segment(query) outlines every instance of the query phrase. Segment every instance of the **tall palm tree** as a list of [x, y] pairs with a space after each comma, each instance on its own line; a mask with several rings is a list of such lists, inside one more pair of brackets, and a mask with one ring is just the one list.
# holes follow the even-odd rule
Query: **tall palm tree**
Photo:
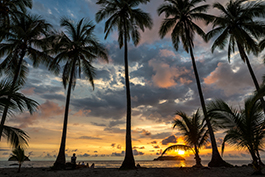
[[[239, 148], [247, 149], [252, 157], [254, 167], [260, 172], [260, 166], [262, 163], [260, 158], [259, 151], [264, 148], [265, 128], [264, 115], [262, 109], [261, 103], [258, 99], [261, 97], [256, 95], [250, 97], [245, 101], [243, 109], [236, 109], [228, 105], [222, 100], [217, 100], [212, 102], [207, 105], [209, 114], [213, 118], [218, 121], [219, 125], [222, 125], [226, 130], [225, 132], [226, 134], [223, 141], [222, 148], [222, 153], [224, 150], [225, 141], [229, 143], [229, 144], [237, 146]], [[264, 87], [262, 95], [264, 97]]]
[[[16, 16], [26, 12], [26, 9], [27, 7], [31, 9], [32, 7], [32, 0], [1, 0], [0, 3], [0, 26], [3, 27], [8, 27], [10, 23], [10, 17], [15, 18], [16, 18]], [[0, 31], [2, 30], [1, 28]]]
[[[43, 42], [45, 38], [43, 38], [47, 33], [51, 25], [39, 16], [31, 15], [23, 15], [18, 18], [13, 20], [11, 24], [10, 29], [5, 36], [4, 42], [0, 44], [0, 58], [5, 57], [4, 61], [0, 64], [0, 70], [1, 74], [5, 73], [5, 77], [12, 78], [12, 84], [10, 90], [13, 90], [16, 86], [24, 83], [28, 72], [27, 63], [24, 59], [26, 55], [32, 62], [34, 67], [38, 67], [40, 63], [49, 64], [50, 58], [44, 53], [38, 49], [45, 47], [46, 43]], [[9, 103], [7, 103], [3, 112], [1, 121], [0, 130], [0, 138], [3, 130], [3, 126], [5, 122], [9, 107]], [[11, 100], [11, 95], [9, 95], [8, 100]]]
[[106, 33], [105, 38], [106, 39], [111, 31], [116, 28], [118, 29], [118, 39], [119, 47], [122, 48], [124, 44], [124, 55], [125, 77], [126, 94], [127, 102], [126, 130], [126, 141], [125, 158], [120, 168], [125, 169], [135, 169], [135, 163], [132, 151], [131, 134], [131, 104], [130, 83], [129, 79], [128, 58], [128, 49], [127, 44], [131, 38], [135, 46], [139, 43], [140, 39], [139, 27], [143, 32], [145, 28], [151, 29], [152, 25], [152, 20], [149, 14], [136, 7], [141, 4], [149, 2], [149, 0], [98, 0], [96, 4], [100, 4], [102, 8], [96, 13], [96, 21], [99, 22], [106, 18], [109, 18], [105, 23], [105, 28], [104, 32]]
[[187, 53], [190, 53], [192, 63], [196, 81], [203, 113], [208, 127], [211, 141], [212, 149], [212, 158], [208, 166], [220, 166], [227, 165], [227, 163], [223, 161], [218, 151], [216, 142], [213, 130], [209, 119], [208, 118], [204, 98], [199, 77], [193, 52], [194, 44], [193, 42], [195, 34], [196, 33], [201, 36], [204, 37], [205, 34], [201, 28], [196, 24], [195, 24], [193, 20], [202, 20], [208, 23], [212, 20], [212, 16], [205, 14], [205, 13], [209, 7], [209, 5], [201, 5], [196, 7], [197, 4], [203, 2], [203, 0], [166, 0], [157, 10], [159, 15], [165, 12], [165, 18], [161, 25], [159, 33], [161, 38], [164, 38], [167, 33], [171, 31], [171, 35], [173, 46], [177, 51], [179, 47], [180, 40], [182, 41], [183, 47]]
[[64, 168], [65, 162], [65, 150], [67, 127], [69, 107], [70, 101], [71, 91], [75, 86], [77, 77], [81, 78], [81, 74], [88, 78], [90, 82], [94, 89], [94, 83], [95, 69], [92, 65], [92, 62], [97, 58], [102, 58], [107, 61], [108, 61], [107, 53], [103, 46], [97, 41], [93, 34], [93, 31], [95, 27], [92, 23], [82, 19], [76, 24], [71, 23], [69, 19], [65, 18], [62, 18], [60, 23], [61, 27], [65, 28], [65, 34], [63, 31], [57, 38], [57, 40], [50, 53], [56, 55], [49, 68], [52, 70], [56, 70], [59, 72], [60, 68], [59, 64], [63, 64], [63, 70], [62, 79], [64, 88], [68, 87], [65, 108], [64, 118], [63, 129], [60, 147], [58, 155], [54, 165], [55, 168]]
[[[219, 3], [214, 3], [213, 7], [219, 10], [221, 13], [220, 15], [214, 18], [213, 24], [213, 28], [206, 36], [206, 40], [210, 40], [212, 38], [216, 36], [217, 37], [213, 43], [212, 48], [212, 53], [217, 46], [221, 49], [227, 46], [228, 48], [228, 60], [230, 63], [230, 57], [231, 53], [235, 52], [236, 45], [241, 58], [246, 63], [251, 76], [257, 91], [260, 89], [259, 85], [253, 70], [250, 63], [247, 53], [251, 52], [257, 56], [260, 50], [258, 44], [257, 39], [264, 36], [264, 25], [263, 20], [256, 17], [265, 17], [265, 4], [259, 1], [235, 0], [231, 0], [224, 6]], [[262, 105], [265, 113], [265, 103], [263, 98], [261, 98]]]
[[193, 147], [195, 156], [196, 164], [198, 167], [202, 166], [200, 157], [199, 156], [199, 150], [207, 141], [209, 133], [208, 134], [207, 126], [201, 118], [200, 114], [198, 109], [195, 114], [192, 115], [192, 117], [188, 117], [186, 113], [179, 111], [176, 112], [176, 115], [180, 117], [182, 119], [175, 119], [173, 124], [174, 124], [173, 128], [178, 128], [178, 129], [182, 135], [183, 133], [184, 138], [186, 142], [189, 146]]

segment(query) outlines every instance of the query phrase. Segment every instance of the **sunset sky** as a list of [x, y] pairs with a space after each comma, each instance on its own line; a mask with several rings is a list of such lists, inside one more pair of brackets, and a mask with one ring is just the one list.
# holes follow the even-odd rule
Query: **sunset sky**
[[[162, 0], [152, 0], [146, 5], [139, 6], [145, 11], [151, 14], [153, 21], [153, 28], [142, 33], [140, 43], [136, 48], [130, 41], [129, 46], [129, 58], [132, 104], [132, 140], [135, 159], [152, 159], [158, 156], [167, 146], [178, 143], [183, 143], [183, 139], [177, 129], [172, 129], [172, 124], [177, 110], [185, 111], [188, 115], [200, 107], [200, 103], [190, 58], [181, 46], [177, 52], [173, 49], [169, 33], [164, 39], [160, 39], [158, 33], [164, 14], [159, 17], [156, 11]], [[31, 12], [42, 16], [57, 29], [59, 29], [60, 17], [68, 17], [77, 22], [83, 17], [88, 18], [96, 25], [95, 32], [98, 39], [109, 51], [109, 63], [98, 61], [93, 64], [96, 68], [95, 89], [93, 90], [89, 82], [83, 78], [78, 80], [75, 89], [72, 93], [71, 97], [66, 147], [67, 161], [73, 153], [77, 153], [78, 159], [97, 160], [111, 159], [122, 160], [124, 156], [125, 144], [125, 127], [126, 99], [124, 83], [124, 66], [123, 49], [119, 48], [117, 41], [117, 31], [112, 32], [106, 41], [104, 38], [104, 21], [97, 25], [95, 21], [95, 13], [100, 9], [95, 0], [44, 0], [33, 0], [33, 7]], [[31, 116], [27, 113], [19, 114], [7, 119], [6, 125], [18, 127], [26, 131], [30, 135], [29, 146], [26, 150], [26, 154], [30, 154], [32, 160], [55, 160], [60, 145], [66, 95], [61, 80], [61, 75], [56, 76], [49, 72], [44, 66], [34, 69], [29, 61], [28, 66], [30, 70], [27, 81], [21, 92], [40, 103], [39, 111]], [[195, 46], [194, 53], [206, 102], [219, 98], [236, 107], [240, 106], [246, 97], [254, 91], [254, 86], [246, 66], [236, 51], [231, 57], [231, 64], [227, 59], [227, 50], [216, 50], [213, 54], [210, 49], [212, 41], [205, 43], [198, 35], [194, 42]], [[250, 60], [260, 84], [265, 73], [262, 58], [249, 55]], [[241, 150], [236, 150], [232, 147], [227, 146], [223, 159], [250, 159], [248, 152]], [[0, 160], [7, 160], [12, 149], [3, 138], [0, 144]], [[202, 159], [209, 159], [211, 155], [211, 148], [209, 143], [201, 152]], [[220, 145], [224, 136], [223, 132], [216, 132], [217, 144]], [[206, 26], [201, 22], [197, 23], [206, 33], [211, 29], [211, 25]], [[219, 14], [215, 10], [210, 9], [209, 14]], [[214, 4], [215, 0], [208, 0], [207, 4]], [[225, 4], [226, 0], [221, 2]]]

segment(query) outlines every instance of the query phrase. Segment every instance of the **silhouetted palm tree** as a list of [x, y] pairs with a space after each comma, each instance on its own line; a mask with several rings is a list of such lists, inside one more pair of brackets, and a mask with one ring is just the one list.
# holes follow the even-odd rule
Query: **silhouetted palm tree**
[[[26, 8], [32, 8], [32, 0], [1, 0], [0, 3], [0, 26], [4, 28], [9, 26], [10, 22], [10, 17], [15, 18], [16, 18], [17, 15], [21, 15], [21, 13], [25, 13], [26, 12]], [[1, 28], [0, 31], [2, 30]]]
[[13, 161], [15, 161], [13, 160], [18, 161], [19, 165], [18, 172], [19, 174], [21, 167], [22, 164], [27, 158], [25, 155], [24, 149], [19, 146], [15, 148], [12, 152], [12, 154], [10, 158], [8, 159]]
[[207, 126], [201, 118], [200, 114], [198, 109], [195, 114], [192, 115], [192, 117], [188, 117], [185, 112], [177, 111], [175, 114], [181, 118], [181, 120], [177, 119], [174, 120], [173, 124], [174, 124], [173, 128], [177, 128], [184, 137], [184, 138], [186, 142], [189, 146], [193, 147], [196, 161], [196, 166], [200, 167], [201, 166], [202, 166], [200, 157], [199, 156], [199, 150], [207, 141], [209, 133], [208, 134]]
[[[43, 47], [47, 44], [43, 42], [43, 38], [47, 33], [51, 25], [49, 24], [39, 16], [27, 15], [23, 15], [18, 18], [13, 20], [11, 24], [10, 29], [5, 36], [4, 42], [0, 44], [0, 58], [5, 56], [6, 57], [0, 65], [0, 71], [2, 75], [4, 73], [6, 78], [12, 78], [12, 84], [10, 90], [13, 90], [16, 86], [24, 83], [28, 72], [27, 63], [24, 59], [26, 55], [33, 63], [33, 67], [38, 67], [40, 63], [48, 64], [50, 60], [48, 56], [44, 53], [38, 49]], [[3, 112], [1, 121], [0, 130], [0, 138], [3, 130], [4, 121], [5, 122], [9, 107], [9, 103], [7, 103]], [[12, 95], [9, 95], [8, 100], [12, 99]]]
[[160, 6], [157, 11], [159, 15], [165, 12], [165, 18], [161, 25], [159, 33], [161, 38], [164, 38], [167, 33], [171, 31], [171, 37], [174, 48], [178, 51], [180, 41], [181, 41], [186, 52], [190, 54], [192, 63], [197, 85], [198, 90], [203, 113], [205, 117], [208, 128], [211, 141], [212, 149], [212, 158], [208, 166], [220, 166], [227, 165], [227, 163], [223, 161], [218, 151], [216, 142], [213, 130], [210, 122], [207, 116], [206, 108], [205, 103], [198, 72], [197, 69], [193, 52], [194, 44], [193, 42], [195, 34], [196, 33], [204, 38], [205, 33], [203, 31], [198, 25], [193, 22], [193, 20], [202, 20], [208, 23], [212, 20], [212, 16], [205, 14], [205, 13], [209, 7], [209, 5], [201, 5], [196, 7], [197, 4], [203, 2], [203, 0], [165, 0], [165, 3]]
[[52, 70], [57, 70], [58, 74], [60, 70], [59, 64], [63, 64], [63, 70], [62, 79], [65, 90], [68, 86], [65, 108], [64, 121], [63, 125], [63, 129], [60, 147], [58, 155], [54, 165], [55, 168], [64, 168], [65, 162], [65, 148], [67, 128], [68, 117], [69, 107], [70, 101], [71, 91], [75, 86], [77, 77], [81, 78], [81, 74], [86, 77], [87, 77], [94, 89], [94, 83], [95, 69], [92, 65], [92, 62], [97, 58], [101, 58], [108, 61], [107, 53], [103, 46], [97, 41], [93, 34], [93, 31], [95, 27], [91, 22], [86, 21], [82, 19], [76, 24], [71, 23], [69, 18], [62, 18], [60, 23], [61, 27], [65, 27], [65, 33], [63, 32], [58, 37], [57, 35], [57, 40], [52, 49], [50, 54], [56, 54], [54, 59], [49, 68]]
[[243, 109], [236, 109], [228, 105], [222, 100], [217, 100], [210, 103], [207, 106], [209, 113], [209, 115], [217, 121], [219, 125], [226, 129], [225, 134], [226, 132], [222, 146], [222, 153], [224, 149], [225, 142], [227, 142], [240, 148], [247, 149], [252, 157], [254, 167], [256, 168], [259, 173], [261, 169], [260, 166], [262, 163], [260, 158], [259, 151], [263, 149], [264, 146], [265, 130], [264, 114], [263, 113], [261, 104], [259, 100], [260, 96], [264, 96], [264, 88], [262, 88], [263, 92], [250, 97], [246, 100]]
[[[214, 29], [207, 33], [206, 40], [209, 40], [214, 37], [218, 37], [214, 41], [212, 47], [212, 53], [217, 46], [221, 49], [227, 46], [228, 48], [228, 60], [230, 63], [230, 55], [235, 52], [236, 45], [241, 58], [246, 63], [251, 76], [257, 91], [260, 88], [246, 52], [248, 53], [252, 52], [255, 56], [260, 52], [258, 44], [257, 39], [264, 36], [264, 27], [263, 20], [256, 17], [265, 17], [265, 3], [258, 1], [236, 0], [231, 0], [224, 6], [219, 3], [214, 3], [213, 7], [219, 10], [222, 13], [214, 19], [213, 24]], [[265, 103], [263, 98], [261, 98], [262, 105], [265, 113]]]
[[149, 0], [98, 0], [96, 4], [100, 4], [102, 8], [96, 13], [96, 21], [99, 22], [106, 18], [109, 18], [105, 23], [105, 28], [104, 32], [106, 33], [105, 40], [113, 29], [118, 29], [118, 39], [119, 47], [122, 48], [124, 44], [124, 55], [125, 77], [126, 94], [127, 102], [127, 107], [126, 130], [126, 141], [125, 158], [120, 168], [129, 169], [135, 169], [135, 163], [132, 151], [131, 138], [131, 106], [130, 83], [129, 79], [128, 58], [128, 51], [127, 44], [131, 38], [135, 46], [140, 42], [140, 35], [139, 30], [140, 28], [143, 32], [145, 28], [151, 29], [152, 25], [152, 20], [149, 14], [142, 11], [141, 9], [137, 8], [138, 5], [149, 2]]

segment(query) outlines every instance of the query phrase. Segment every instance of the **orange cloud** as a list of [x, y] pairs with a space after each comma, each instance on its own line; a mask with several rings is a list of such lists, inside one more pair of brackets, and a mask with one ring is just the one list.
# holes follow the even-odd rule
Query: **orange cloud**
[[34, 89], [34, 87], [30, 87], [32, 88], [26, 89], [21, 90], [22, 93], [26, 95], [30, 95], [34, 94], [35, 87]]
[[189, 74], [190, 72], [190, 71], [184, 68], [178, 68], [172, 67], [165, 63], [159, 62], [158, 63], [155, 59], [149, 61], [149, 66], [152, 66], [154, 71], [157, 73], [151, 77], [155, 86], [162, 88], [167, 88], [172, 87], [177, 85], [177, 81], [178, 81], [182, 84], [191, 82], [191, 80], [188, 80], [185, 78], [180, 77], [185, 74]]
[[159, 54], [161, 54], [159, 55], [163, 57], [167, 57], [174, 56], [172, 57], [176, 56], [174, 52], [166, 49], [161, 49], [163, 50], [160, 50]]

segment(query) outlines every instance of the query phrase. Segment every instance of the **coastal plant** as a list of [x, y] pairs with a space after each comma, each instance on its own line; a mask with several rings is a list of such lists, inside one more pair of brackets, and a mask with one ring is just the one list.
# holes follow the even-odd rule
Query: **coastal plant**
[[67, 87], [67, 93], [66, 98], [64, 118], [62, 135], [61, 142], [58, 155], [54, 164], [54, 168], [65, 168], [65, 149], [67, 129], [68, 118], [71, 92], [75, 87], [77, 78], [81, 78], [82, 74], [86, 79], [88, 79], [94, 90], [94, 85], [95, 69], [92, 65], [92, 63], [95, 59], [100, 58], [105, 59], [103, 60], [108, 61], [107, 51], [105, 49], [97, 40], [93, 34], [95, 26], [91, 23], [93, 22], [83, 19], [83, 18], [75, 24], [72, 20], [65, 17], [61, 19], [60, 24], [64, 31], [59, 34], [55, 36], [54, 41], [50, 44], [51, 50], [49, 51], [51, 55], [55, 55], [53, 60], [50, 64], [49, 69], [59, 74], [62, 65], [63, 67], [62, 80], [65, 90]]
[[207, 127], [207, 126], [203, 120], [202, 121], [202, 117], [200, 114], [198, 109], [195, 114], [192, 115], [192, 117], [188, 117], [186, 113], [179, 111], [176, 112], [176, 115], [181, 119], [176, 118], [173, 123], [173, 128], [177, 128], [184, 137], [186, 144], [185, 146], [181, 145], [176, 145], [171, 147], [170, 149], [179, 149], [181, 148], [185, 150], [189, 150], [191, 148], [194, 153], [196, 162], [196, 167], [200, 167], [202, 166], [201, 162], [201, 158], [199, 156], [199, 149], [208, 141], [209, 133]]
[[160, 16], [163, 12], [165, 14], [165, 18], [162, 23], [159, 32], [160, 37], [164, 38], [167, 33], [171, 32], [171, 37], [174, 49], [178, 51], [180, 40], [182, 43], [185, 51], [190, 54], [192, 64], [199, 94], [201, 104], [203, 113], [205, 118], [209, 133], [211, 141], [212, 149], [212, 158], [208, 165], [212, 167], [222, 166], [226, 166], [227, 164], [221, 157], [219, 152], [217, 148], [217, 144], [215, 139], [214, 132], [207, 114], [205, 103], [198, 72], [193, 52], [194, 44], [193, 39], [194, 41], [195, 33], [204, 38], [205, 34], [203, 30], [193, 21], [197, 20], [201, 20], [207, 23], [212, 22], [212, 16], [205, 13], [208, 9], [210, 5], [203, 5], [195, 6], [198, 4], [203, 2], [203, 0], [165, 0], [165, 2], [159, 7], [157, 11]]
[[135, 161], [133, 156], [131, 138], [131, 105], [130, 82], [129, 78], [128, 49], [127, 44], [131, 38], [135, 46], [139, 43], [140, 37], [139, 28], [143, 31], [147, 28], [151, 29], [152, 25], [152, 20], [149, 14], [143, 11], [139, 8], [136, 7], [141, 4], [145, 4], [149, 2], [149, 0], [98, 0], [97, 4], [101, 5], [101, 9], [96, 13], [96, 21], [99, 22], [106, 18], [108, 18], [105, 24], [105, 30], [104, 28], [105, 36], [105, 40], [113, 29], [118, 29], [118, 39], [119, 47], [122, 48], [124, 44], [124, 56], [125, 78], [126, 96], [127, 104], [126, 127], [126, 139], [125, 158], [122, 164], [121, 169], [135, 169]]
[[25, 155], [24, 149], [19, 146], [14, 149], [12, 151], [11, 158], [10, 156], [9, 160], [16, 161], [19, 163], [18, 171], [17, 172], [19, 173], [21, 169], [22, 164], [27, 158]]
[[[215, 17], [213, 23], [213, 29], [206, 34], [206, 41], [210, 40], [211, 38], [215, 38], [211, 48], [212, 52], [218, 47], [221, 49], [228, 47], [228, 61], [230, 62], [231, 53], [235, 53], [237, 48], [241, 58], [247, 65], [250, 74], [257, 91], [260, 87], [253, 70], [251, 65], [247, 54], [252, 53], [257, 56], [260, 51], [258, 41], [262, 37], [264, 37], [265, 30], [264, 29], [264, 19], [258, 17], [265, 17], [265, 3], [261, 1], [234, 0], [229, 0], [224, 7], [220, 2], [212, 4], [214, 8], [220, 10], [220, 15]], [[265, 114], [265, 102], [263, 98], [260, 97], [264, 112]]]
[[[39, 16], [27, 14], [24, 14], [12, 20], [10, 27], [8, 31], [6, 31], [5, 38], [0, 45], [0, 58], [5, 57], [5, 58], [0, 65], [0, 73], [9, 79], [12, 79], [12, 83], [9, 90], [13, 90], [19, 85], [24, 85], [28, 71], [27, 61], [26, 63], [25, 57], [32, 61], [33, 67], [37, 67], [41, 64], [49, 64], [50, 58], [41, 50], [46, 44], [44, 40], [51, 26], [43, 19]], [[0, 127], [0, 139], [1, 137], [4, 123], [8, 114], [9, 107], [12, 99], [12, 95], [8, 95], [7, 102], [3, 111], [2, 116]], [[31, 114], [34, 111], [29, 110]]]
[[[38, 109], [39, 104], [35, 101], [25, 96], [20, 92], [19, 91], [21, 87], [22, 86], [15, 85], [12, 89], [12, 82], [6, 80], [2, 80], [1, 82], [0, 80], [0, 115], [2, 115], [4, 111], [7, 104], [9, 105], [8, 113], [11, 117], [12, 116], [17, 112], [23, 112], [27, 110], [32, 114], [34, 112]], [[0, 129], [1, 128], [3, 132], [1, 135], [0, 139], [1, 141], [1, 137], [5, 137], [12, 147], [13, 147], [21, 146], [29, 144], [27, 142], [29, 137], [23, 130], [5, 125], [3, 119], [1, 121]], [[8, 99], [10, 96], [10, 100]]]
[[250, 97], [245, 100], [243, 108], [237, 109], [229, 105], [222, 100], [213, 101], [207, 105], [208, 112], [211, 117], [221, 125], [224, 130], [225, 136], [222, 145], [222, 153], [224, 152], [225, 144], [226, 143], [233, 145], [240, 149], [244, 149], [248, 150], [252, 158], [253, 164], [258, 173], [260, 173], [262, 163], [260, 157], [259, 150], [260, 152], [264, 148], [265, 128], [264, 115], [262, 110], [262, 106], [259, 98], [265, 94], [263, 86], [259, 92]]
[[[19, 15], [26, 12], [26, 8], [32, 8], [32, 0], [1, 0], [0, 3], [0, 25], [2, 28], [6, 28], [9, 27], [11, 19], [14, 18], [15, 18]], [[0, 29], [1, 32], [4, 29]]]

